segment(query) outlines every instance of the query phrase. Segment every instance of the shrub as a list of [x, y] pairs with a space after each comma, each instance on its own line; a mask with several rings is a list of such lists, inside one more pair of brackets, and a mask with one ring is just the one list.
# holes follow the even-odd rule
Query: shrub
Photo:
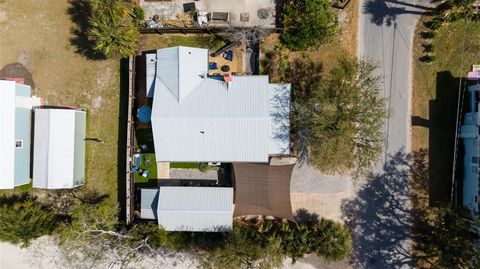
[[30, 197], [22, 201], [15, 201], [11, 204], [5, 203], [0, 207], [0, 240], [9, 242], [15, 244], [21, 244], [21, 247], [28, 247], [30, 240], [37, 238], [41, 236], [51, 234], [56, 226], [56, 216], [52, 213], [46, 207]]
[[420, 61], [428, 63], [430, 63], [436, 60], [436, 57], [433, 55], [425, 55], [421, 57], [420, 60]]
[[260, 244], [253, 238], [249, 235], [248, 231], [240, 227], [234, 227], [233, 231], [229, 234], [223, 242], [215, 248], [211, 250], [204, 250], [200, 252], [200, 265], [204, 268], [216, 268], [220, 269], [227, 268], [233, 269], [242, 268], [276, 268], [280, 266], [283, 260], [284, 256], [282, 249], [281, 242], [277, 239], [265, 244]]
[[135, 25], [140, 26], [143, 22], [145, 18], [145, 14], [143, 9], [139, 6], [135, 4], [134, 8], [133, 9], [134, 21]]
[[425, 26], [431, 30], [433, 31], [437, 30], [441, 27], [443, 23], [443, 19], [438, 17], [436, 17], [431, 20], [425, 23]]
[[209, 171], [210, 167], [209, 167], [208, 163], [199, 163], [198, 169], [202, 172], [205, 172]]
[[328, 220], [322, 219], [322, 221], [317, 225], [313, 227], [313, 237], [318, 239], [317, 240], [313, 240], [312, 244], [314, 245], [313, 250], [316, 254], [323, 257], [328, 262], [341, 260], [347, 256], [350, 252], [352, 247], [352, 243], [350, 235], [344, 227], [338, 223]]
[[428, 53], [432, 53], [434, 50], [434, 44], [430, 43], [425, 43], [427, 44], [423, 44], [424, 52]]
[[421, 34], [424, 39], [430, 39], [434, 38], [437, 34], [437, 32], [433, 31], [430, 31], [426, 32], [422, 32], [422, 34]]

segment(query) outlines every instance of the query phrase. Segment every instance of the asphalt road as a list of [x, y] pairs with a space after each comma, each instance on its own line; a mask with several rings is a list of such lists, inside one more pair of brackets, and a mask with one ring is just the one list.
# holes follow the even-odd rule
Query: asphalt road
[[354, 247], [352, 264], [354, 268], [413, 268], [412, 255], [411, 226], [409, 183], [409, 173], [404, 164], [410, 149], [411, 74], [412, 56], [411, 46], [416, 22], [421, 14], [430, 11], [428, 5], [429, 1], [399, 0], [360, 0], [360, 13], [358, 55], [371, 60], [378, 65], [377, 74], [381, 78], [380, 83], [382, 93], [386, 99], [386, 104], [388, 115], [384, 127], [386, 138], [384, 154], [372, 176], [366, 180], [365, 184], [359, 187], [357, 198], [343, 206], [343, 212], [347, 224], [354, 231], [353, 240]]

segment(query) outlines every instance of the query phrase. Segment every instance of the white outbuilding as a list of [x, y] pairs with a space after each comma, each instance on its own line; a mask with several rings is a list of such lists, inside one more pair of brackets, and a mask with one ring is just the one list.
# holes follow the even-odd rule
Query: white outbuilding
[[141, 218], [146, 219], [157, 219], [160, 226], [167, 231], [190, 231], [217, 232], [228, 231], [232, 229], [233, 215], [233, 187], [192, 187], [170, 186], [162, 186], [158, 189], [141, 189]]
[[86, 127], [86, 111], [72, 109], [48, 108], [46, 109], [35, 109], [34, 114], [33, 184], [33, 188], [58, 189], [68, 189], [83, 185], [85, 178], [85, 149]]

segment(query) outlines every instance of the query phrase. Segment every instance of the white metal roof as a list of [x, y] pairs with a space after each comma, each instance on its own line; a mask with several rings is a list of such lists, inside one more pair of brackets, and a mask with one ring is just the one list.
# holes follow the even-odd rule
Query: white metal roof
[[232, 229], [233, 208], [233, 188], [217, 187], [177, 187], [163, 186], [159, 189], [157, 213], [159, 225], [168, 231], [208, 231], [212, 232], [223, 231], [227, 231]]
[[229, 87], [222, 81], [210, 78], [206, 78], [182, 103], [177, 102], [171, 94], [161, 84], [156, 84], [152, 115], [152, 124], [156, 157], [157, 161], [183, 161], [268, 162], [269, 114], [268, 76], [239, 76], [234, 78]]
[[0, 189], [12, 189], [14, 186], [14, 167], [15, 145], [15, 81], [10, 81], [0, 80], [0, 124], [1, 128], [0, 135]]
[[154, 87], [156, 72], [156, 54], [146, 54], [146, 96], [152, 98], [154, 93]]
[[291, 89], [290, 84], [269, 84], [269, 94], [270, 104], [269, 106], [270, 122], [268, 146], [268, 153], [272, 155], [281, 154], [283, 155], [290, 154], [290, 109]]
[[157, 50], [156, 79], [153, 83], [155, 90], [152, 111], [152, 124], [156, 157], [157, 161], [186, 162], [205, 162], [209, 161], [232, 162], [268, 162], [268, 154], [289, 154], [289, 140], [290, 84], [270, 84], [267, 76], [235, 76], [228, 85], [222, 80], [201, 75], [208, 71], [208, 50], [188, 47], [174, 47]]
[[86, 121], [86, 112], [77, 110], [67, 109], [35, 109], [34, 147], [33, 187], [38, 188], [56, 189], [67, 188], [72, 188], [84, 184], [85, 164], [85, 149]]
[[141, 218], [144, 219], [157, 219], [157, 211], [158, 201], [159, 189], [141, 189], [141, 205], [140, 210]]
[[162, 83], [171, 93], [176, 98], [178, 102], [182, 102], [203, 80], [206, 76], [208, 72], [208, 50], [206, 49], [179, 46], [170, 48], [158, 49], [157, 52], [156, 73], [157, 79], [156, 84]]

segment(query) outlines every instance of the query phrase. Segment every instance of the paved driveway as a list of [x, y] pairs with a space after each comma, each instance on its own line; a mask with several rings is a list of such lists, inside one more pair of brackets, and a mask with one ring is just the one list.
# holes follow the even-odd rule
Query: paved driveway
[[324, 174], [305, 163], [297, 163], [292, 173], [291, 186], [291, 197], [292, 209], [294, 213], [300, 209], [305, 209], [310, 213], [315, 213], [322, 217], [342, 221], [341, 205], [343, 200], [351, 198], [353, 193], [353, 183], [349, 176], [343, 176], [339, 175], [335, 176]]

